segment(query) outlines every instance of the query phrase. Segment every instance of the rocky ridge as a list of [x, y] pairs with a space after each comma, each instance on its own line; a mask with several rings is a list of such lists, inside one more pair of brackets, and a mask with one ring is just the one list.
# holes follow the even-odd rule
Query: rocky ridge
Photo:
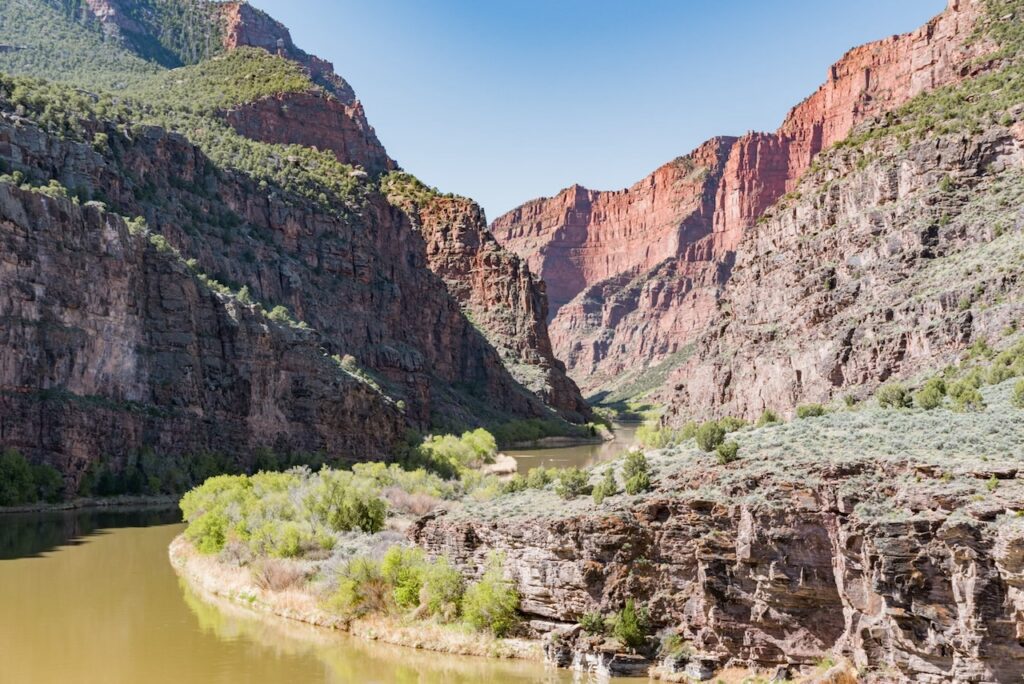
[[[630, 598], [649, 610], [653, 632], [678, 634], [685, 645], [675, 664], [680, 669], [693, 662], [704, 680], [726, 666], [806, 672], [827, 653], [851, 659], [864, 682], [1013, 682], [1024, 673], [1024, 618], [1020, 595], [1024, 494], [1018, 461], [1024, 445], [1015, 426], [1020, 410], [1009, 405], [1012, 381], [983, 391], [990, 410], [982, 417], [940, 409], [933, 412], [864, 408], [786, 424], [743, 430], [730, 436], [740, 444], [740, 460], [721, 466], [691, 443], [647, 454], [654, 477], [654, 490], [633, 496], [619, 494], [599, 505], [587, 497], [563, 502], [553, 491], [525, 492], [420, 519], [408, 536], [431, 554], [449, 557], [470, 577], [478, 575], [492, 551], [504, 552], [506, 573], [520, 591], [523, 616], [535, 630], [560, 632], [553, 647], [581, 647], [578, 623], [587, 612], [614, 613]], [[590, 478], [599, 483], [603, 467]], [[572, 653], [555, 656], [568, 663]]]

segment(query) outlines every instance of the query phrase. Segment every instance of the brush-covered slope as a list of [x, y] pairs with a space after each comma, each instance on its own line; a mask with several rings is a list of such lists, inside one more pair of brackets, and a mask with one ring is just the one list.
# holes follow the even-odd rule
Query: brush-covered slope
[[[21, 417], [38, 407], [38, 431], [14, 418], [19, 428], [0, 431], [4, 444], [56, 465], [102, 458], [121, 462], [142, 448], [185, 454], [201, 450], [243, 455], [258, 446], [325, 453], [333, 459], [377, 456], [409, 426], [423, 430], [495, 423], [522, 417], [583, 419], [588, 409], [549, 351], [541, 286], [517, 258], [489, 242], [478, 208], [464, 200], [461, 211], [432, 218], [429, 230], [382, 189], [397, 167], [377, 140], [352, 92], [327, 64], [296, 49], [283, 27], [247, 5], [193, 3], [214, 12], [222, 43], [171, 71], [138, 47], [138, 34], [162, 41], [149, 30], [126, 38], [123, 22], [139, 7], [134, 3], [86, 4], [65, 13], [66, 8], [35, 0], [13, 0], [0, 8], [0, 69], [13, 73], [0, 82], [0, 160], [6, 188], [60, 187], [70, 206], [46, 220], [75, 222], [74, 209], [91, 200], [135, 222], [188, 267], [168, 274], [148, 297], [82, 308], [80, 300], [104, 302], [113, 286], [130, 289], [153, 280], [160, 262], [142, 259], [116, 283], [88, 275], [107, 250], [103, 236], [86, 235], [77, 261], [62, 270], [64, 243], [37, 239], [6, 256], [16, 264], [3, 273], [4, 317], [14, 329], [72, 328], [67, 343], [51, 347], [47, 334], [8, 334], [0, 351], [0, 384]], [[190, 314], [199, 304], [181, 305], [179, 291], [191, 292], [197, 280], [213, 293], [209, 305], [268, 313], [267, 336], [304, 334], [327, 363], [282, 371], [246, 355], [251, 345], [231, 349], [220, 316]], [[78, 447], [73, 432], [61, 430], [47, 402], [68, 397], [91, 400], [65, 402], [66, 424], [88, 425], [97, 406], [116, 413], [138, 407], [150, 414], [148, 427], [120, 437], [98, 426]], [[319, 405], [316, 387], [339, 375], [355, 380], [361, 394], [333, 398], [361, 417], [349, 423], [337, 409], [327, 427], [307, 405]], [[235, 422], [238, 430], [177, 431], [159, 420], [163, 410], [180, 411], [212, 424]], [[235, 364], [234, 399], [212, 409], [186, 388], [217, 392], [225, 364]], [[0, 224], [16, 242], [18, 227], [45, 219], [5, 203]], [[149, 341], [150, 328], [188, 349], [188, 363]], [[121, 318], [143, 314], [142, 333], [120, 339]], [[257, 376], [273, 376], [303, 398], [262, 387]], [[210, 345], [189, 343], [187, 337], [216, 340], [222, 364], [207, 356]], [[117, 369], [81, 386], [73, 378], [97, 368]], [[104, 222], [84, 221], [85, 233]], [[44, 80], [57, 75], [68, 85]]]
[[786, 412], [802, 402], [827, 402], [845, 393], [859, 394], [892, 377], [909, 378], [950, 361], [977, 339], [994, 341], [1019, 324], [1022, 315], [1024, 161], [1024, 73], [1021, 61], [1024, 7], [1018, 2], [989, 2], [972, 35], [972, 45], [990, 45], [985, 57], [970, 61], [971, 74], [958, 83], [921, 94], [903, 106], [856, 128], [852, 135], [823, 154], [790, 194], [770, 209], [738, 245], [735, 269], [722, 297], [720, 325], [698, 342], [695, 354], [670, 378], [664, 396], [672, 406], [673, 421], [711, 413], [756, 417], [765, 407]]

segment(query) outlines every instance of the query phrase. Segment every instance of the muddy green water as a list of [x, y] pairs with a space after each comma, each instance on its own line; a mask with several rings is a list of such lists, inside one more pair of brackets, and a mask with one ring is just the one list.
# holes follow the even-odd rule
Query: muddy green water
[[[366, 641], [278, 618], [258, 616], [232, 605], [214, 605], [198, 598], [174, 573], [167, 558], [167, 545], [182, 529], [177, 510], [98, 510], [0, 516], [0, 684], [270, 683], [313, 682], [384, 684], [506, 684], [534, 682], [561, 684], [574, 681], [571, 673], [534, 663], [441, 655]], [[525, 449], [508, 452], [519, 460], [522, 472], [539, 465], [562, 467], [591, 465], [615, 457], [634, 443], [635, 426], [622, 425], [612, 442], [547, 449]]]
[[160, 513], [73, 513], [0, 516], [0, 680], [3, 684], [270, 683], [308, 682], [434, 684], [572, 682], [571, 672], [550, 670], [536, 663], [447, 656], [369, 642], [278, 618], [254, 616], [240, 608], [209, 604], [195, 596], [178, 579], [167, 560], [167, 545], [182, 528], [172, 511]]
[[611, 441], [556, 448], [532, 448], [508, 450], [504, 452], [517, 459], [519, 472], [525, 474], [528, 470], [539, 466], [564, 468], [571, 467], [588, 467], [618, 457], [636, 443], [635, 432], [640, 423], [621, 423], [614, 426], [615, 439]]

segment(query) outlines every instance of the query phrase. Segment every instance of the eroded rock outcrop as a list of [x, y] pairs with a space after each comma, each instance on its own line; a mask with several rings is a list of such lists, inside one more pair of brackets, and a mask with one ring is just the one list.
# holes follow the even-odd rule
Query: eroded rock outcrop
[[[432, 555], [446, 555], [471, 577], [479, 573], [491, 551], [504, 552], [506, 572], [520, 591], [522, 612], [539, 622], [574, 623], [588, 611], [614, 612], [629, 598], [648, 606], [654, 627], [670, 629], [687, 641], [692, 660], [719, 668], [735, 666], [806, 668], [830, 651], [849, 657], [861, 671], [862, 682], [1014, 682], [1024, 673], [1024, 651], [1019, 591], [1023, 527], [1003, 512], [1023, 504], [1014, 470], [998, 470], [999, 493], [973, 505], [963, 490], [938, 493], [934, 487], [913, 483], [937, 477], [942, 469], [885, 463], [864, 458], [854, 463], [814, 463], [796, 469], [809, 479], [727, 473], [729, 494], [708, 492], [714, 477], [706, 465], [683, 469], [662, 481], [655, 493], [609, 512], [587, 511], [549, 519], [526, 514], [483, 519], [476, 516], [433, 514], [417, 522], [409, 536]], [[882, 517], [865, 504], [878, 494], [897, 512]], [[989, 478], [984, 470], [960, 477]]]
[[507, 368], [518, 381], [542, 398], [549, 406], [578, 421], [590, 416], [590, 409], [583, 400], [577, 387], [565, 374], [565, 366], [554, 356], [546, 325], [547, 305], [543, 282], [536, 279], [522, 260], [501, 247], [487, 229], [482, 209], [471, 201], [461, 198], [434, 196], [420, 206], [408, 206], [408, 215], [425, 237], [427, 259], [430, 269], [444, 280], [453, 296], [459, 301], [501, 356]]

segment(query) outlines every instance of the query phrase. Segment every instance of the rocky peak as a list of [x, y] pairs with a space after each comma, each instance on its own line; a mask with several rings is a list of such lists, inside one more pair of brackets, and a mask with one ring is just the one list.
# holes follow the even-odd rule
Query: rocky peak
[[343, 104], [350, 106], [357, 104], [355, 92], [345, 80], [336, 74], [332, 62], [308, 54], [296, 46], [287, 27], [247, 2], [226, 2], [219, 6], [223, 20], [223, 46], [229, 50], [244, 46], [258, 47], [301, 64], [307, 69], [314, 81], [326, 88]]

